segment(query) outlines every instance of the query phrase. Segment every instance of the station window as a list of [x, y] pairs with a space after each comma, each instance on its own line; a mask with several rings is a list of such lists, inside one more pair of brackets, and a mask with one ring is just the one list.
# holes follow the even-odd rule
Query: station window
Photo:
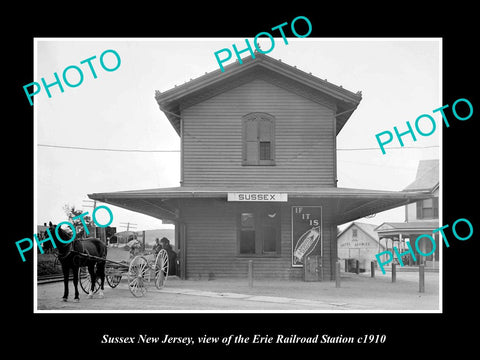
[[256, 112], [245, 115], [242, 119], [243, 152], [243, 165], [275, 165], [275, 117], [266, 113], [260, 113]]
[[240, 254], [255, 254], [255, 217], [254, 213], [242, 213], [240, 217]]
[[263, 141], [259, 143], [260, 148], [259, 146], [260, 151], [259, 158], [260, 161], [265, 160], [272, 160], [271, 157], [271, 142], [270, 142]]
[[280, 207], [263, 207], [255, 211], [247, 212], [240, 212], [239, 218], [238, 251], [239, 255], [264, 256], [274, 256], [280, 254]]

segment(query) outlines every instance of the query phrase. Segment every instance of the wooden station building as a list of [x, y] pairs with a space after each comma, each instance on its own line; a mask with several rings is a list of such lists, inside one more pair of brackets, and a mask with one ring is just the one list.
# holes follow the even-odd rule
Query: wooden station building
[[89, 194], [90, 198], [175, 223], [181, 278], [247, 277], [248, 261], [253, 260], [255, 277], [262, 278], [320, 280], [334, 280], [334, 265], [337, 260], [337, 225], [422, 199], [426, 195], [416, 192], [337, 188], [336, 138], [362, 99], [360, 92], [354, 93], [263, 54], [257, 53], [225, 67], [225, 72], [217, 70], [162, 93], [157, 91], [155, 97], [159, 107], [181, 138], [181, 179], [179, 187]]

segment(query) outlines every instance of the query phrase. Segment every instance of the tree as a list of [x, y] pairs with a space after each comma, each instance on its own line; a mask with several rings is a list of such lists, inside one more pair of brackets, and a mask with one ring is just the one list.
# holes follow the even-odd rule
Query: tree
[[[95, 228], [91, 216], [87, 215], [78, 218], [74, 220], [74, 218], [82, 214], [84, 212], [81, 210], [77, 210], [74, 205], [64, 204], [63, 209], [68, 218], [69, 222], [70, 222], [75, 226], [77, 237], [82, 238], [89, 236], [95, 236], [94, 230]], [[89, 233], [87, 236], [84, 225], [82, 223], [82, 218], [85, 223], [88, 229]]]

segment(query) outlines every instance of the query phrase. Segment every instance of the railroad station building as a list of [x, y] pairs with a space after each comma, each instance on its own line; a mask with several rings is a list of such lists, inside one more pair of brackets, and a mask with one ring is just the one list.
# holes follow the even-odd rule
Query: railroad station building
[[311, 281], [334, 280], [334, 264], [337, 260], [337, 225], [423, 199], [425, 194], [414, 191], [383, 191], [337, 187], [336, 138], [362, 100], [362, 93], [347, 90], [266, 55], [257, 53], [227, 66], [223, 72], [219, 69], [164, 92], [156, 91], [155, 100], [181, 139], [181, 182], [176, 187], [89, 194], [89, 198], [158, 218], [175, 224], [181, 276], [185, 279], [231, 277], [246, 278], [249, 260], [253, 260], [254, 276], [258, 278], [297, 279]]

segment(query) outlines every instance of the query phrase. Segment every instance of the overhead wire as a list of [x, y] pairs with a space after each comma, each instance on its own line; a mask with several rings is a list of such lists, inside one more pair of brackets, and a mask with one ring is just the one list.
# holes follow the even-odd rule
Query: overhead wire
[[[37, 146], [42, 147], [54, 148], [73, 149], [78, 150], [101, 151], [126, 152], [133, 152], [156, 153], [180, 152], [180, 150], [172, 149], [161, 149], [157, 150], [153, 149], [126, 149], [104, 148], [89, 147], [77, 146], [55, 145], [49, 144], [37, 144]], [[436, 148], [440, 147], [437, 145], [433, 145], [431, 146], [421, 146], [411, 147], [407, 146], [401, 147], [391, 147], [387, 150], [406, 149], [417, 149]], [[379, 148], [338, 148], [337, 151], [360, 151], [379, 150]]]
[[131, 149], [125, 149], [103, 148], [84, 147], [76, 146], [67, 146], [61, 145], [41, 144], [37, 144], [37, 146], [42, 147], [57, 148], [70, 149], [81, 150], [98, 151], [102, 151], [125, 152], [130, 152], [153, 153], [161, 153], [176, 152], [180, 152], [180, 150], [165, 150]]

